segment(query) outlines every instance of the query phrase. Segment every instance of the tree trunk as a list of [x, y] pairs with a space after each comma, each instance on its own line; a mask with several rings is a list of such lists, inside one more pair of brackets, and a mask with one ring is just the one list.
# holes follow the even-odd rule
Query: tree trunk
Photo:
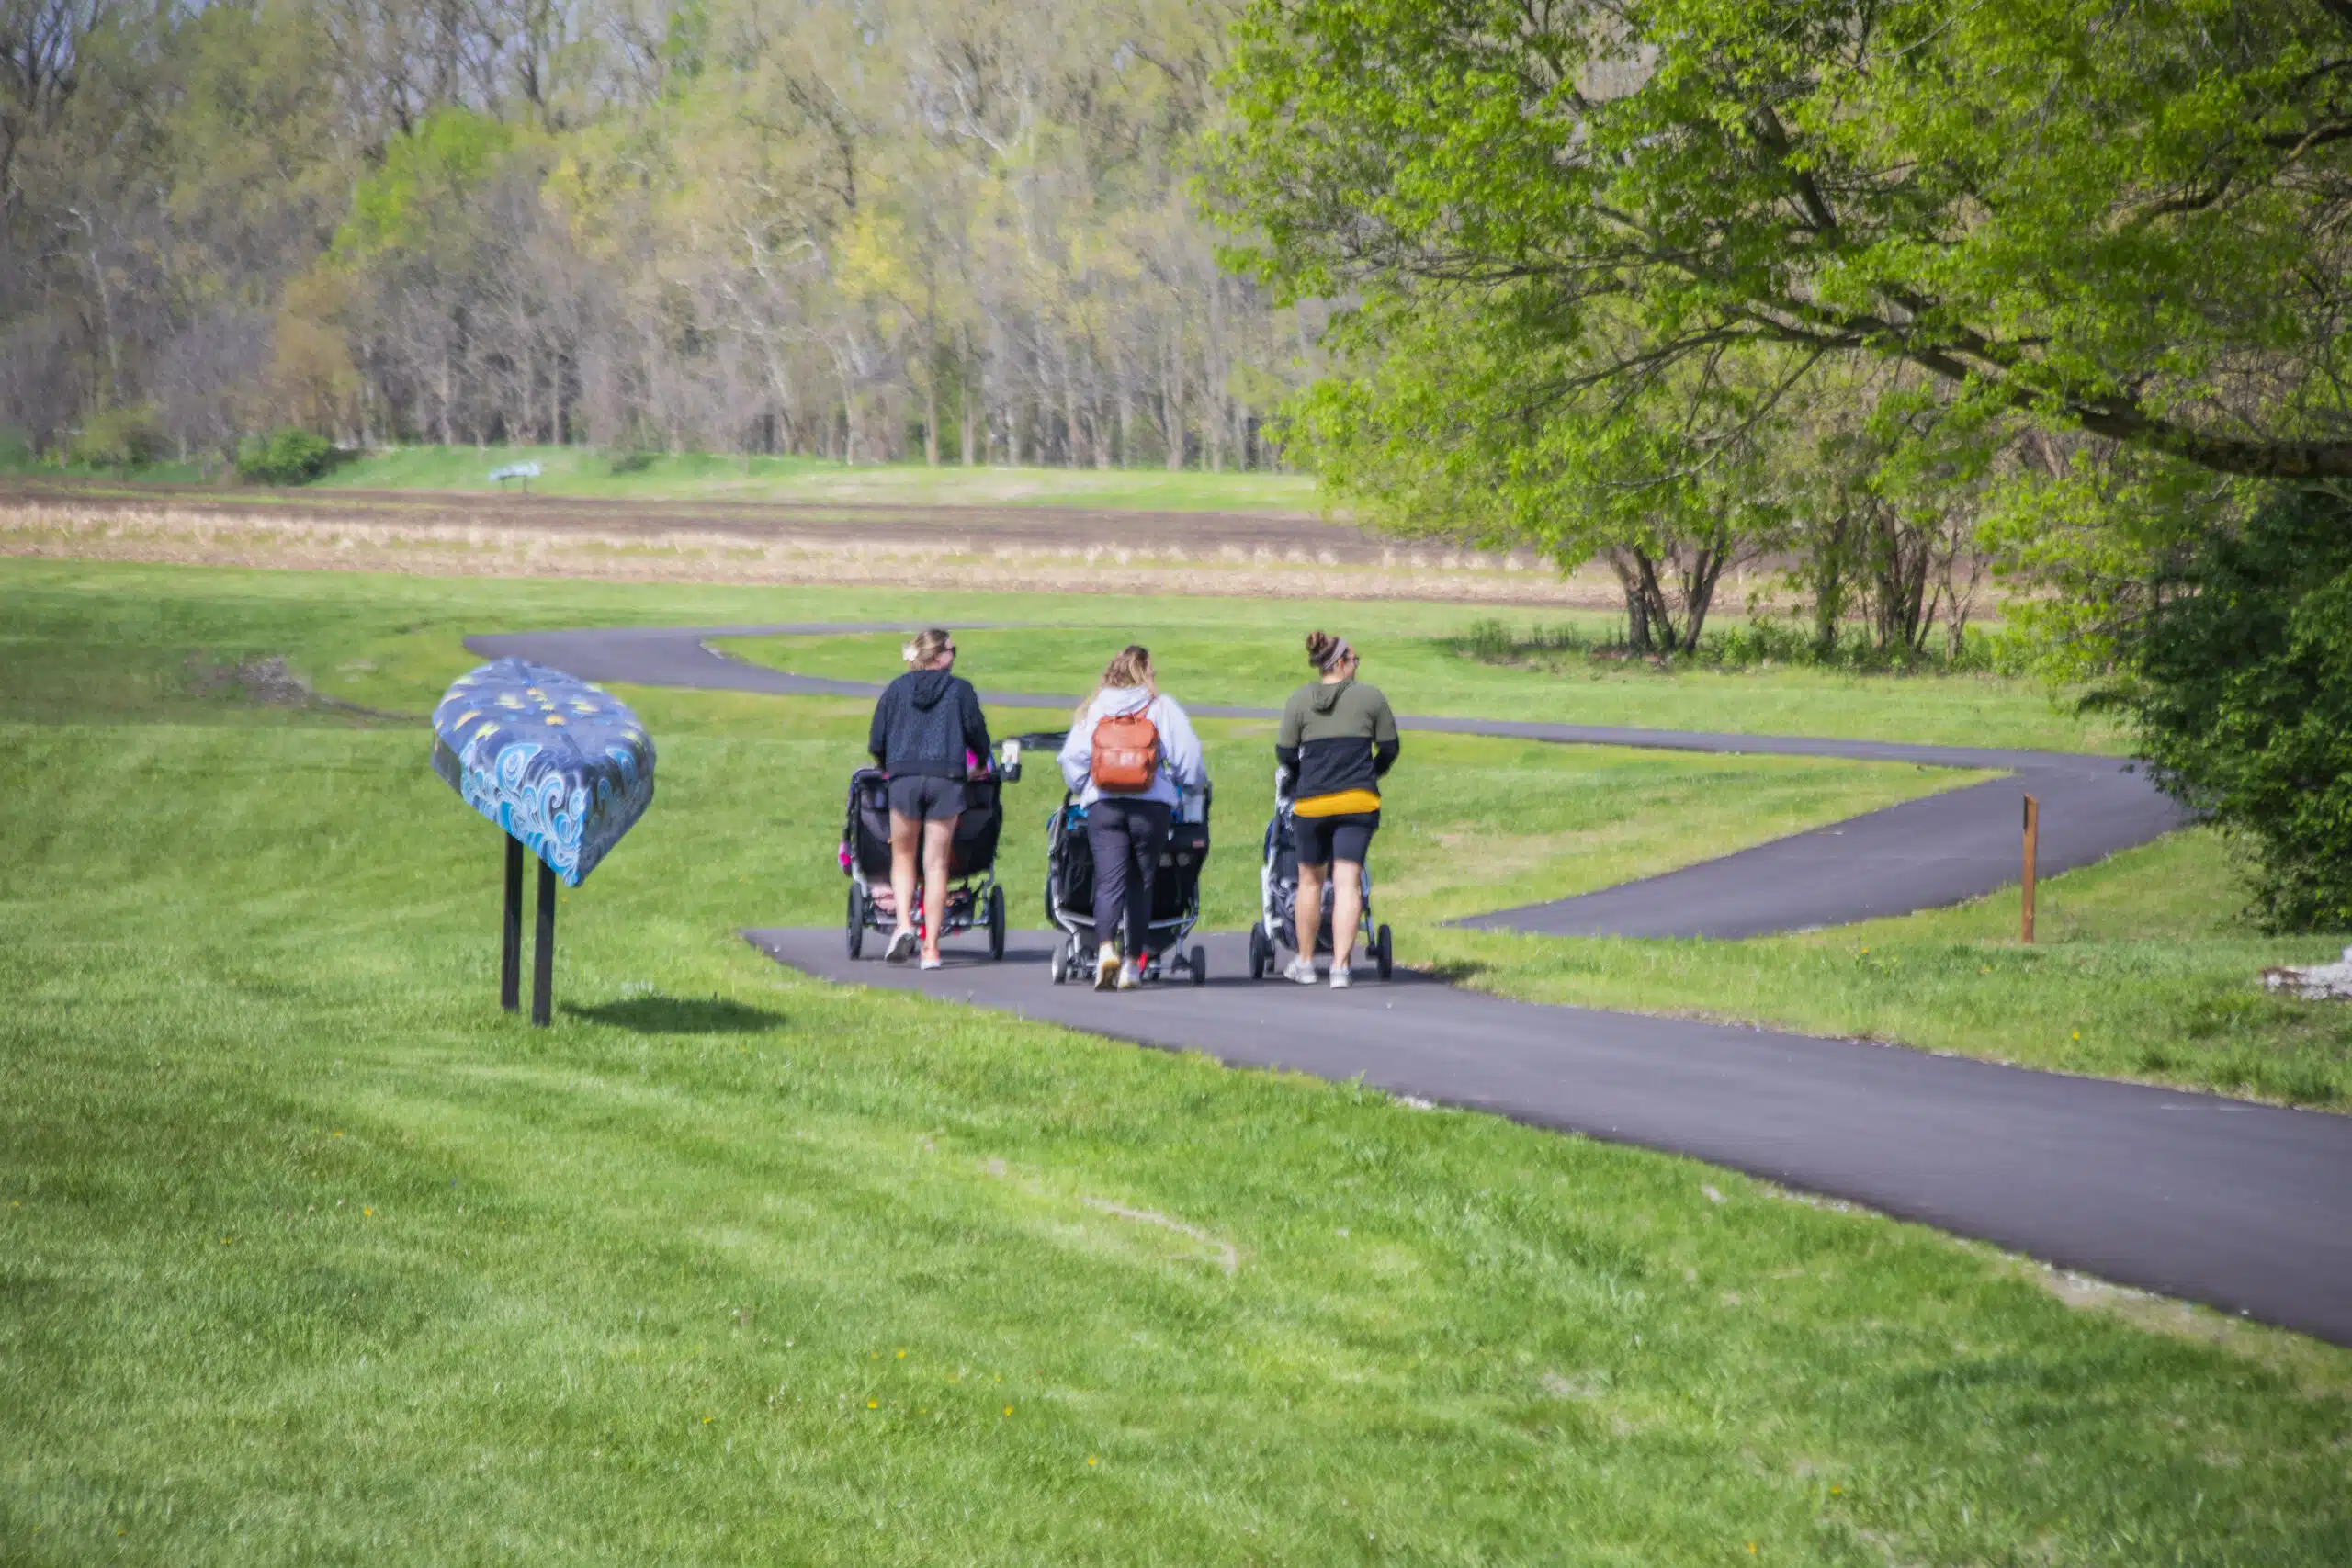
[[1081, 433], [1080, 408], [1077, 393], [1074, 363], [1077, 355], [1069, 337], [1065, 335], [1060, 341], [1060, 368], [1064, 426], [1063, 466], [1073, 468], [1081, 466], [1080, 436]]
[[1166, 467], [1170, 471], [1181, 471], [1184, 466], [1185, 449], [1184, 414], [1184, 363], [1180, 338], [1172, 327], [1166, 353], [1161, 391], [1162, 424], [1166, 438]]
[[927, 300], [925, 318], [923, 386], [926, 401], [924, 434], [925, 458], [927, 466], [936, 468], [939, 460], [937, 374], [938, 370], [938, 347], [935, 300]]
[[1114, 341], [1118, 451], [1117, 466], [1124, 469], [1133, 466], [1133, 446], [1134, 402], [1131, 367], [1126, 340], [1123, 336]]
[[1207, 404], [1203, 422], [1210, 472], [1222, 473], [1227, 413], [1223, 370], [1223, 282], [1221, 277], [1213, 281], [1209, 295], [1209, 329], [1204, 347], [1204, 393]]
[[961, 436], [960, 453], [962, 465], [967, 468], [974, 467], [976, 460], [976, 439], [975, 409], [978, 402], [977, 367], [971, 348], [969, 328], [959, 324], [958, 333], [961, 370], [959, 391], [960, 433]]

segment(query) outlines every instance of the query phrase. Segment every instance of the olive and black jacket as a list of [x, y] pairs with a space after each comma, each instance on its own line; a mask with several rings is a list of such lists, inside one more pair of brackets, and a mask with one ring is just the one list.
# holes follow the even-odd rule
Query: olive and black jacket
[[870, 728], [868, 750], [883, 771], [894, 777], [921, 775], [959, 780], [967, 778], [967, 752], [984, 760], [990, 756], [991, 743], [976, 691], [969, 682], [940, 669], [907, 672], [892, 681], [877, 701]]
[[1386, 699], [1376, 687], [1350, 680], [1334, 683], [1314, 682], [1294, 693], [1283, 708], [1275, 749], [1278, 761], [1293, 773], [1292, 796], [1300, 800], [1359, 790], [1377, 793], [1377, 781], [1388, 772], [1401, 751], [1396, 724]]

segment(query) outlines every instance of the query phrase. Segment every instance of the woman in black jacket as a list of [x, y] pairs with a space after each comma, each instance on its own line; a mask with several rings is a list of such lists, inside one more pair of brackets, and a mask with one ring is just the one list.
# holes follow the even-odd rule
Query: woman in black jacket
[[956, 650], [951, 634], [938, 627], [920, 632], [902, 650], [910, 670], [889, 683], [877, 702], [869, 731], [868, 750], [888, 778], [892, 852], [892, 882], [897, 925], [885, 957], [899, 964], [915, 953], [919, 941], [912, 919], [920, 862], [924, 919], [920, 940], [922, 969], [940, 967], [939, 945], [956, 824], [964, 809], [968, 758], [988, 759], [992, 746], [976, 691], [969, 682], [951, 673]]

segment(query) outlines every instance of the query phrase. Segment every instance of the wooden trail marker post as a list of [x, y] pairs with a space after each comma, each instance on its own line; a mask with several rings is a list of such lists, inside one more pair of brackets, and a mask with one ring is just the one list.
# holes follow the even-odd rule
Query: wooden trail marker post
[[479, 667], [453, 682], [435, 711], [433, 766], [471, 807], [500, 828], [504, 837], [499, 1001], [505, 1011], [520, 1010], [523, 929], [523, 870], [526, 856], [538, 860], [530, 1021], [542, 1028], [551, 1022], [557, 882], [577, 887], [641, 816], [652, 798], [655, 754], [650, 741], [631, 710], [594, 686], [550, 668], [514, 658]]
[[2030, 795], [2023, 797], [2023, 817], [2021, 940], [2024, 944], [2032, 945], [2035, 941], [2035, 910], [2039, 818], [2038, 800]]

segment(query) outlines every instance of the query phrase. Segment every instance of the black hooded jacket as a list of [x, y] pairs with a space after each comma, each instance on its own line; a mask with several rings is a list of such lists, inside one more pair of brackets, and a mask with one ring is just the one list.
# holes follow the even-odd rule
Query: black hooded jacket
[[868, 750], [881, 768], [893, 777], [922, 775], [958, 780], [967, 778], [967, 751], [987, 760], [991, 751], [991, 743], [977, 694], [970, 682], [940, 669], [907, 672], [891, 682], [877, 701], [869, 732]]

